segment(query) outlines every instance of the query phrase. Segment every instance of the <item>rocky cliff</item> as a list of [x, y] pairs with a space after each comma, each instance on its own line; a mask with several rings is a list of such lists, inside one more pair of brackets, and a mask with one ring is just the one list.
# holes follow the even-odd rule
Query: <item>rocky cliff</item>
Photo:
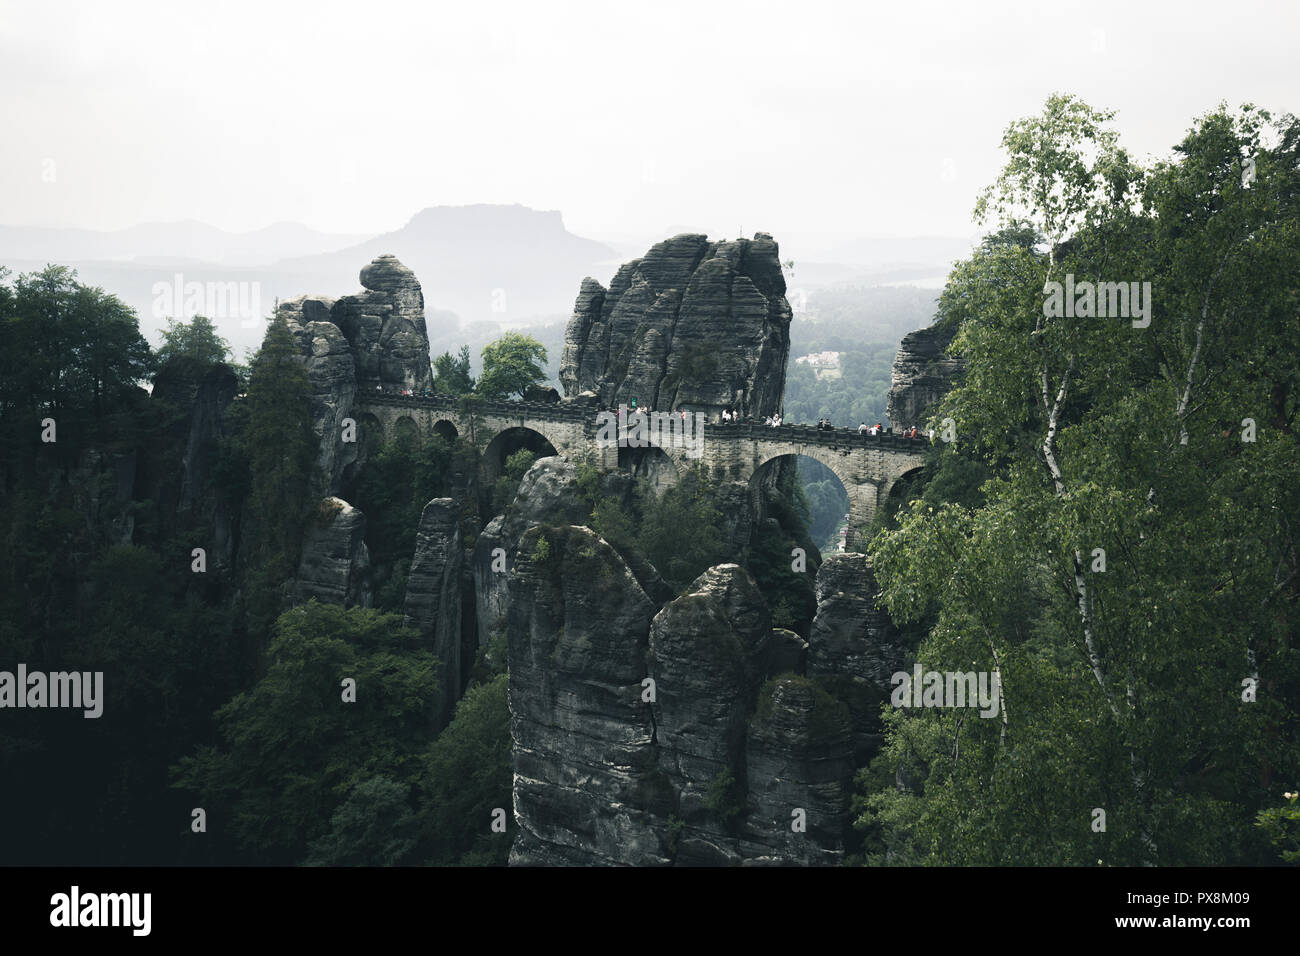
[[391, 255], [380, 255], [361, 270], [360, 281], [365, 291], [339, 299], [333, 306], [330, 319], [341, 329], [349, 344], [356, 364], [357, 389], [372, 390], [377, 386], [421, 391], [431, 385], [432, 377], [422, 289], [413, 272]]
[[322, 603], [369, 607], [372, 599], [369, 583], [369, 553], [364, 539], [366, 523], [364, 514], [341, 499], [329, 496], [323, 500], [306, 533], [294, 589], [294, 604], [301, 604], [313, 598]]
[[406, 588], [405, 613], [441, 666], [441, 691], [438, 703], [437, 723], [439, 727], [447, 722], [460, 695], [463, 669], [461, 623], [461, 571], [463, 562], [459, 502], [451, 497], [430, 500], [422, 512]]
[[[789, 632], [772, 629], [764, 598], [749, 573], [735, 563], [713, 567], [658, 611], [624, 555], [584, 526], [532, 523], [522, 535], [504, 579], [515, 779], [514, 804], [519, 830], [510, 859], [515, 864], [715, 865], [833, 863], [843, 858], [853, 773], [868, 757], [855, 710], [862, 697], [879, 703], [889, 683], [863, 662], [892, 657], [893, 649], [871, 645], [890, 636], [885, 628], [858, 627], [851, 619], [861, 605], [874, 607], [873, 591], [856, 595], [857, 605], [832, 585], [860, 585], [865, 556], [844, 554], [827, 574], [814, 640], [807, 644]], [[796, 674], [805, 654], [817, 664], [817, 674]], [[535, 464], [534, 470], [553, 471], [557, 459]]]
[[908, 334], [903, 338], [893, 366], [891, 387], [887, 401], [887, 416], [894, 429], [925, 426], [925, 412], [947, 392], [964, 367], [961, 359], [946, 352], [954, 337], [957, 328], [935, 325]]
[[420, 392], [431, 386], [432, 375], [422, 289], [414, 274], [393, 256], [384, 254], [365, 266], [359, 275], [364, 291], [337, 299], [318, 296], [302, 296], [280, 303], [276, 316], [284, 319], [298, 343], [310, 381], [313, 428], [318, 440], [319, 493], [336, 494], [350, 468], [355, 466], [362, 444], [339, 441], [343, 419], [350, 417], [358, 391], [409, 390]]
[[515, 864], [652, 864], [668, 862], [666, 834], [660, 823], [671, 809], [672, 789], [658, 771], [654, 720], [650, 706], [641, 699], [649, 628], [655, 607], [618, 553], [585, 526], [538, 526], [523, 534], [510, 573], [507, 629], [515, 817], [520, 828], [510, 858]]
[[764, 232], [750, 240], [711, 242], [704, 235], [684, 234], [654, 245], [645, 256], [622, 265], [607, 289], [591, 278], [583, 281], [566, 334], [560, 374], [566, 398], [575, 399], [586, 393], [611, 406], [636, 399], [640, 407], [717, 411], [728, 406], [759, 417], [779, 410], [784, 385], [791, 316], [776, 242]]
[[888, 615], [877, 603], [879, 594], [871, 559], [866, 555], [852, 552], [829, 555], [818, 570], [816, 578], [817, 612], [809, 632], [807, 674], [824, 679], [834, 686], [836, 696], [846, 705], [851, 722], [854, 755], [862, 766], [880, 744], [879, 707], [887, 698], [891, 675], [903, 667], [906, 650]]
[[[749, 572], [735, 563], [711, 567], [676, 597], [634, 549], [614, 547], [586, 527], [590, 506], [579, 490], [577, 465], [556, 456], [538, 461], [525, 476], [513, 504], [484, 529], [475, 548], [474, 571], [481, 639], [504, 632], [508, 655], [517, 834], [510, 860], [520, 865], [714, 865], [835, 863], [845, 852], [853, 774], [878, 746], [878, 712], [898, 650], [888, 619], [875, 606], [876, 590], [865, 555], [836, 555], [817, 576], [818, 609], [809, 641], [772, 626], [766, 600]], [[625, 493], [626, 474], [604, 475], [603, 498]]]
[[304, 542], [294, 593], [295, 602], [312, 598], [329, 603], [370, 604], [369, 563], [364, 544], [365, 516], [337, 495], [360, 463], [364, 442], [341, 440], [345, 420], [354, 417], [353, 409], [359, 390], [423, 390], [431, 385], [432, 376], [422, 290], [413, 273], [392, 255], [381, 255], [360, 270], [362, 292], [337, 299], [306, 295], [280, 303], [277, 312], [294, 337], [308, 375], [312, 424], [318, 447], [313, 491], [323, 497], [322, 514], [329, 512], [330, 520], [315, 523]]

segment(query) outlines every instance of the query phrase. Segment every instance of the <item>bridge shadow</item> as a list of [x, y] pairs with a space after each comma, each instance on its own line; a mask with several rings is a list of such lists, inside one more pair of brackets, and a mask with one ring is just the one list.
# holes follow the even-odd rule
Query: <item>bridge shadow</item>
[[647, 447], [619, 447], [618, 452], [618, 469], [629, 471], [635, 478], [646, 480], [657, 496], [662, 495], [664, 491], [678, 482], [681, 476], [677, 465], [662, 448], [655, 446]]

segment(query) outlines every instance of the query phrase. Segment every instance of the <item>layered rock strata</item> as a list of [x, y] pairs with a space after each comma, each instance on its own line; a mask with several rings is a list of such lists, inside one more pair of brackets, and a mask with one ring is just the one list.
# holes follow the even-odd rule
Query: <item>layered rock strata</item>
[[589, 277], [583, 281], [566, 334], [560, 376], [567, 399], [588, 397], [611, 406], [636, 400], [641, 407], [719, 412], [724, 406], [759, 417], [779, 411], [784, 386], [791, 316], [777, 244], [767, 233], [756, 233], [754, 239], [711, 242], [704, 235], [684, 234], [654, 245], [645, 256], [622, 265], [607, 288]]
[[925, 414], [952, 386], [964, 367], [961, 359], [947, 352], [957, 328], [936, 325], [909, 333], [903, 339], [893, 365], [891, 387], [887, 401], [887, 416], [894, 430], [925, 426]]
[[314, 598], [322, 603], [368, 607], [372, 598], [369, 585], [369, 552], [364, 540], [366, 521], [363, 513], [338, 497], [323, 498], [317, 513], [310, 522], [303, 545], [294, 588], [294, 604], [300, 604]]

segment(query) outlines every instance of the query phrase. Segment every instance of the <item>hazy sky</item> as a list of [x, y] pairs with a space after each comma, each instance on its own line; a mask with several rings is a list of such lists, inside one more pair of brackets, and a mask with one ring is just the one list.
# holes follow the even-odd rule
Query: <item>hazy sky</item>
[[1140, 155], [1168, 152], [1195, 116], [1218, 104], [1251, 101], [1277, 112], [1300, 111], [1296, 63], [1300, 5], [1293, 2], [944, 3], [780, 2], [556, 2], [348, 3], [0, 2], [0, 224], [119, 228], [145, 221], [197, 219], [237, 231], [291, 219], [325, 231], [373, 233], [399, 227], [420, 207], [506, 201], [562, 211], [571, 231], [597, 237], [640, 236], [688, 226], [722, 236], [762, 229], [783, 235], [970, 235], [973, 198], [1000, 168], [999, 134], [1011, 119], [1037, 111], [1051, 91], [1075, 92], [1095, 106], [1116, 109], [1124, 143]]

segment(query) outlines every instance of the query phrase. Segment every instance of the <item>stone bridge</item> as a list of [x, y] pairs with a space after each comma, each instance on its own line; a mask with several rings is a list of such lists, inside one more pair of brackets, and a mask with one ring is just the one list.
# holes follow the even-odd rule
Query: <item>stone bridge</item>
[[[819, 430], [813, 425], [706, 424], [699, 455], [668, 442], [650, 449], [621, 448], [597, 439], [602, 425], [594, 406], [467, 400], [444, 396], [421, 397], [359, 393], [353, 406], [360, 440], [368, 445], [392, 437], [400, 428], [410, 428], [424, 436], [434, 433], [465, 439], [481, 451], [482, 477], [489, 482], [499, 475], [509, 452], [543, 439], [558, 453], [576, 461], [586, 459], [604, 468], [628, 467], [653, 456], [659, 463], [656, 475], [670, 474], [669, 482], [695, 465], [702, 465], [712, 474], [725, 479], [752, 482], [767, 464], [783, 456], [802, 455], [821, 461], [840, 479], [850, 503], [846, 548], [852, 548], [855, 529], [869, 524], [877, 507], [885, 501], [898, 480], [921, 467], [928, 441], [892, 435], [868, 436], [846, 428]], [[665, 458], [672, 468], [663, 468]]]

